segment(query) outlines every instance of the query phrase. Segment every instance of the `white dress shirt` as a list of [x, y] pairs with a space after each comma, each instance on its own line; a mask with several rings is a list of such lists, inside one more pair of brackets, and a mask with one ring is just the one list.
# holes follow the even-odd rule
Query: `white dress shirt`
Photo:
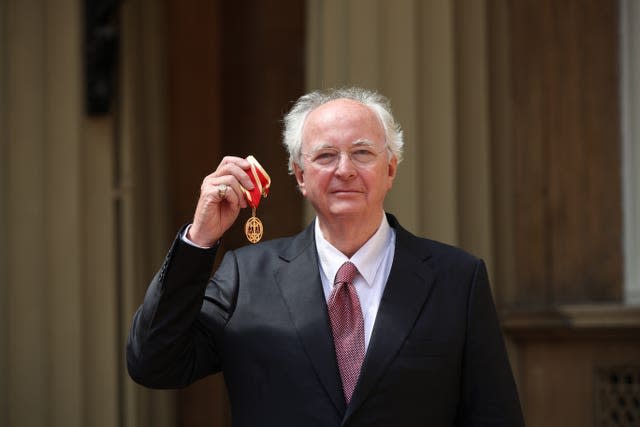
[[395, 232], [389, 225], [386, 217], [383, 213], [381, 224], [376, 232], [350, 259], [329, 243], [324, 237], [320, 229], [317, 217], [315, 223], [315, 233], [316, 247], [318, 252], [320, 265], [320, 273], [324, 294], [327, 302], [333, 288], [335, 275], [342, 264], [347, 261], [351, 261], [357, 268], [359, 273], [354, 280], [354, 285], [358, 295], [363, 313], [365, 340], [365, 353], [368, 347], [380, 303], [390, 271], [393, 260], [395, 247]]

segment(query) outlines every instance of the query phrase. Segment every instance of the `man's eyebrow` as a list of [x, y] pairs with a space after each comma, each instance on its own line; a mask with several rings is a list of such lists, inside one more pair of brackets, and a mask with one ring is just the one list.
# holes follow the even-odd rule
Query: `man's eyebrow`
[[374, 143], [370, 141], [365, 139], [360, 139], [362, 140], [358, 140], [353, 143], [352, 146], [374, 146]]
[[336, 147], [330, 144], [325, 142], [325, 143], [318, 144], [317, 146], [313, 147], [312, 151], [315, 151], [330, 148], [336, 148]]
[[[359, 139], [352, 143], [350, 147], [357, 147], [361, 146], [372, 147], [376, 144], [366, 139]], [[336, 146], [325, 142], [317, 145], [310, 151], [314, 152], [325, 149], [338, 149]]]

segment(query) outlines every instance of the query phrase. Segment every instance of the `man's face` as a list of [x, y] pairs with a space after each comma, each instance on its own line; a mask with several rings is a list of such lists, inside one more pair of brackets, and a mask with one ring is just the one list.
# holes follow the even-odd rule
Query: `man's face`
[[[385, 144], [384, 128], [375, 114], [367, 107], [355, 101], [346, 99], [339, 99], [324, 104], [311, 112], [308, 116], [303, 129], [302, 141], [302, 153], [303, 171], [298, 165], [294, 165], [294, 170], [301, 192], [313, 205], [322, 222], [329, 222], [342, 219], [355, 218], [362, 221], [372, 220], [379, 217], [383, 209], [384, 198], [392, 186], [398, 160], [394, 157], [390, 160]], [[319, 158], [326, 151], [329, 158], [333, 157], [334, 161], [329, 164]]]

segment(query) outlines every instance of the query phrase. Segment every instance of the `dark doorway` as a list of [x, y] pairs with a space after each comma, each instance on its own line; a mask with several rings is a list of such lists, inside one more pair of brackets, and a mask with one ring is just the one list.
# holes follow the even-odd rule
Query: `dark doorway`
[[[192, 218], [202, 178], [213, 171], [224, 155], [255, 156], [272, 177], [272, 188], [268, 199], [261, 204], [258, 213], [265, 226], [265, 239], [294, 234], [302, 229], [303, 207], [302, 199], [295, 186], [295, 180], [287, 174], [287, 154], [280, 141], [282, 115], [304, 90], [304, 2], [296, 0], [230, 2], [206, 0], [187, 2], [167, 0], [168, 113], [169, 121], [168, 175], [172, 233]], [[202, 380], [179, 393], [178, 414], [180, 426], [230, 426], [230, 412], [222, 375], [217, 375]], [[243, 211], [235, 226], [225, 235], [224, 250], [247, 244], [241, 225], [251, 213]]]

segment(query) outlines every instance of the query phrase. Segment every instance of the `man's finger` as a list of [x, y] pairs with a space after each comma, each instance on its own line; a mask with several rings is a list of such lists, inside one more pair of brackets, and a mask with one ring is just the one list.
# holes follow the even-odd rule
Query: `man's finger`
[[254, 185], [249, 176], [247, 170], [243, 169], [238, 165], [234, 163], [229, 163], [221, 167], [215, 172], [219, 176], [228, 175], [232, 175], [239, 182], [241, 186], [250, 190], [254, 188]]

